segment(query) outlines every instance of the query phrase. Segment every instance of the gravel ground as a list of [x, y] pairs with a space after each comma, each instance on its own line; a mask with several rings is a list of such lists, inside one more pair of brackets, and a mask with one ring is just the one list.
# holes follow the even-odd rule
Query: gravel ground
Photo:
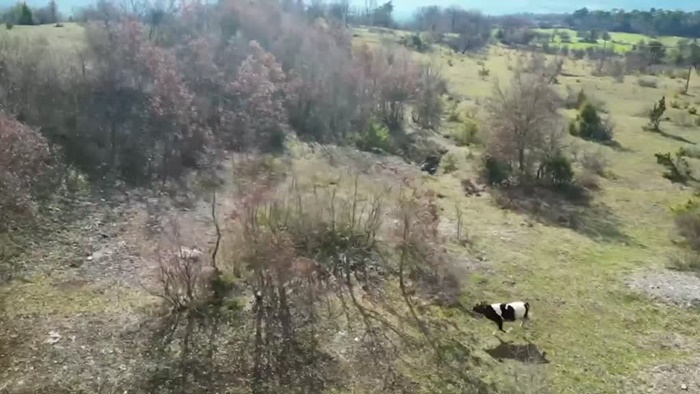
[[695, 359], [684, 363], [670, 364], [659, 365], [649, 370], [641, 377], [642, 383], [636, 381], [628, 386], [627, 393], [673, 394], [700, 394], [700, 388], [700, 359]]
[[[689, 273], [667, 270], [656, 270], [634, 274], [627, 279], [627, 283], [630, 288], [657, 300], [674, 304], [683, 307], [700, 307], [700, 277]], [[691, 393], [700, 394], [700, 357], [686, 362], [658, 365], [648, 370], [630, 385], [627, 392], [634, 393], [671, 394]], [[683, 340], [667, 342], [685, 348], [694, 344]]]
[[633, 290], [644, 293], [653, 298], [682, 306], [691, 306], [700, 307], [700, 277], [692, 274], [667, 270], [658, 270], [634, 274], [628, 278], [627, 283]]

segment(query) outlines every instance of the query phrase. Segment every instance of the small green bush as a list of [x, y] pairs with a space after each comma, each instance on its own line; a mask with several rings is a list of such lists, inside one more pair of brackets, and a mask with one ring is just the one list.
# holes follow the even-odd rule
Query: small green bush
[[697, 113], [697, 111], [696, 107], [689, 107], [688, 109], [688, 113], [690, 113], [692, 115], [696, 115]]
[[570, 122], [569, 129], [570, 134], [587, 140], [599, 142], [607, 142], [612, 141], [613, 137], [612, 129], [606, 125], [603, 121], [594, 105], [587, 101], [586, 101], [580, 106], [580, 111], [575, 120]]
[[688, 162], [683, 156], [683, 147], [677, 151], [674, 158], [670, 153], [656, 153], [655, 156], [658, 164], [666, 168], [667, 172], [662, 175], [667, 179], [673, 182], [684, 183], [684, 184], [693, 179], [692, 172]]
[[491, 156], [486, 156], [484, 159], [482, 169], [482, 176], [485, 182], [491, 185], [501, 185], [509, 179], [511, 172], [511, 166], [507, 163]]
[[393, 153], [394, 149], [392, 142], [391, 135], [388, 129], [385, 125], [376, 122], [372, 122], [366, 132], [362, 133], [356, 134], [354, 138], [354, 142], [357, 148], [364, 151], [373, 151], [380, 150], [389, 153]]
[[556, 186], [562, 186], [571, 184], [574, 178], [574, 173], [571, 161], [566, 157], [562, 155], [557, 155], [545, 160], [541, 165], [539, 173], [539, 178], [548, 182]]
[[476, 122], [470, 119], [469, 119], [459, 128], [452, 132], [452, 138], [457, 146], [468, 146], [476, 144], [479, 142], [478, 134], [479, 128]]
[[11, 30], [14, 26], [14, 24], [13, 23], [8, 21], [8, 22], [5, 23], [6, 28], [7, 30]]
[[653, 107], [648, 113], [649, 122], [648, 126], [651, 130], [655, 131], [659, 131], [660, 123], [666, 110], [665, 99], [664, 95], [657, 104], [656, 102]]
[[456, 157], [452, 154], [450, 153], [445, 156], [442, 161], [442, 165], [443, 171], [446, 174], [456, 171], [458, 169]]

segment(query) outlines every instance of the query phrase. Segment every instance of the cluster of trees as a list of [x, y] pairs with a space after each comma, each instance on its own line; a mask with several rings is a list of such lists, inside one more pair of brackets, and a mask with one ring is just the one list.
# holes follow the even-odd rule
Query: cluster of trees
[[9, 26], [12, 25], [29, 25], [52, 24], [60, 22], [63, 19], [58, 10], [57, 4], [55, 0], [50, 0], [46, 6], [33, 9], [24, 2], [13, 7], [3, 13], [0, 19]]
[[[465, 10], [457, 6], [443, 8], [436, 6], [420, 7], [414, 15], [413, 19], [407, 26], [413, 29], [432, 33], [456, 50], [462, 52], [479, 49], [487, 45], [492, 35], [493, 24], [491, 18], [484, 15], [480, 12]], [[445, 35], [450, 33], [456, 35], [446, 39]]]
[[414, 62], [404, 49], [352, 48], [350, 33], [341, 26], [318, 21], [307, 23], [304, 14], [285, 11], [276, 1], [251, 4], [244, 0], [230, 0], [214, 6], [194, 4], [167, 13], [155, 20], [153, 11], [128, 12], [101, 1], [87, 12], [96, 18], [86, 26], [86, 47], [63, 59], [44, 56], [49, 50], [46, 43], [7, 39], [0, 69], [0, 112], [24, 125], [19, 130], [37, 130], [69, 166], [77, 168], [95, 180], [109, 179], [138, 184], [175, 179], [189, 169], [206, 170], [214, 163], [221, 148], [238, 151], [267, 151], [281, 148], [286, 133], [293, 131], [301, 138], [323, 142], [349, 142], [382, 126], [393, 136], [402, 136], [405, 120], [411, 118], [421, 127], [435, 127], [442, 109], [439, 97], [444, 91], [444, 82], [434, 68]]
[[621, 32], [636, 33], [648, 35], [669, 35], [694, 38], [700, 37], [700, 12], [689, 12], [654, 9], [647, 11], [634, 10], [627, 12], [623, 10], [603, 11], [592, 11], [582, 7], [564, 19], [565, 23], [575, 29], [594, 29]]
[[700, 12], [671, 11], [653, 8], [647, 11], [638, 10], [626, 11], [617, 8], [611, 11], [597, 10], [590, 10], [585, 7], [568, 14], [528, 15], [523, 17], [533, 20], [542, 28], [547, 28], [559, 26], [571, 28], [577, 30], [592, 30], [635, 33], [649, 35], [669, 35], [693, 38], [700, 38]]

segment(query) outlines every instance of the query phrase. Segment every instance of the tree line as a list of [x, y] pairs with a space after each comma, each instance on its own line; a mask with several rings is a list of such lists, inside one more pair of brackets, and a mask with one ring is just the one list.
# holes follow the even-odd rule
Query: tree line
[[610, 11], [598, 10], [590, 10], [584, 7], [569, 14], [527, 15], [521, 16], [536, 22], [540, 28], [566, 27], [576, 30], [591, 30], [634, 33], [652, 36], [659, 36], [664, 35], [691, 38], [700, 38], [700, 11], [689, 12], [658, 9], [653, 8], [647, 11], [639, 10], [628, 11], [616, 9]]
[[59, 23], [63, 18], [59, 11], [55, 0], [50, 0], [45, 6], [32, 9], [32, 8], [25, 3], [20, 3], [3, 12], [0, 12], [0, 21], [6, 24], [7, 28], [13, 25], [35, 25]]

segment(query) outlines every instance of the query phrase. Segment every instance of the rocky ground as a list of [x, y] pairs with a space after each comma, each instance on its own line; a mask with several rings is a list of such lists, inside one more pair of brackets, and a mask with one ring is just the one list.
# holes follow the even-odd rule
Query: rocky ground
[[[669, 303], [696, 310], [700, 309], [700, 277], [691, 273], [668, 270], [654, 270], [656, 271], [639, 272], [629, 277], [626, 282], [631, 289], [644, 294], [657, 301]], [[665, 394], [700, 393], [700, 357], [685, 362], [671, 363], [657, 365], [638, 377], [642, 383], [636, 382], [630, 386], [635, 388], [629, 392], [642, 393]], [[669, 346], [680, 348], [679, 350], [692, 351], [693, 342], [677, 333], [666, 333], [665, 344]]]
[[689, 273], [667, 270], [657, 270], [655, 271], [642, 272], [631, 276], [627, 279], [628, 286], [634, 290], [645, 294], [655, 299], [683, 306], [700, 308], [700, 277]]

